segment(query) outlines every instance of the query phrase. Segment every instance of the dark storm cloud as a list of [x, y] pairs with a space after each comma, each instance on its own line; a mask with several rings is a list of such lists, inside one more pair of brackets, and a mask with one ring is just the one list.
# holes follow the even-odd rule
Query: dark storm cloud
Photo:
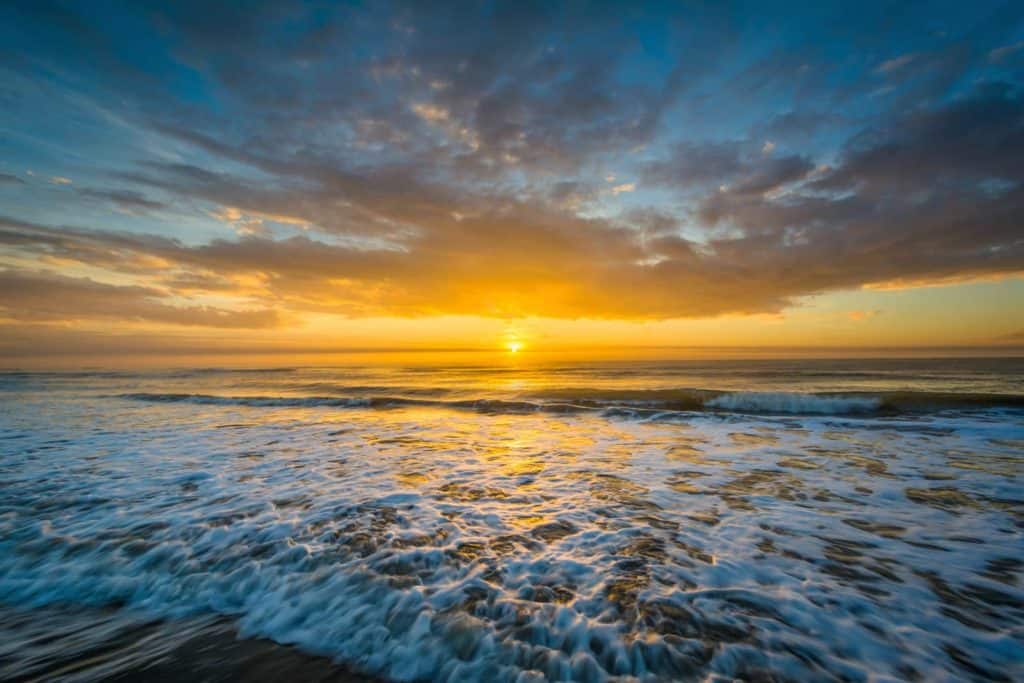
[[[68, 72], [90, 84], [82, 98], [142, 140], [122, 154], [95, 161], [100, 170], [61, 201], [110, 205], [138, 219], [175, 212], [190, 221], [217, 219], [239, 231], [171, 238], [142, 221], [129, 233], [75, 218], [68, 227], [21, 210], [0, 222], [0, 248], [12, 259], [0, 297], [14, 317], [45, 316], [111, 316], [215, 326], [274, 326], [273, 310], [416, 316], [444, 313], [619, 318], [661, 318], [778, 311], [802, 295], [879, 283], [1011, 274], [1024, 270], [1024, 162], [1022, 82], [1006, 68], [1014, 60], [1013, 9], [999, 8], [948, 43], [919, 37], [916, 23], [878, 35], [871, 26], [890, 26], [885, 9], [868, 4], [849, 22], [795, 23], [782, 48], [744, 8], [574, 3], [395, 3], [347, 6], [298, 2], [266, 3], [144, 3], [98, 23], [83, 4], [18, 3], [16, 14], [33, 43], [13, 49], [17, 73], [59, 84]], [[154, 282], [126, 288], [25, 271], [25, 261], [52, 269], [67, 262]], [[206, 293], [237, 297], [246, 310], [172, 305]], [[81, 306], [45, 304], [46, 292]], [[82, 142], [71, 130], [65, 148]]]

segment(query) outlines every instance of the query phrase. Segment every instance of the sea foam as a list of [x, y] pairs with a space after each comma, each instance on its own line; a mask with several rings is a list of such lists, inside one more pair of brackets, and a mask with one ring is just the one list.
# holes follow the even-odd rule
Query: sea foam
[[754, 413], [843, 415], [847, 414], [868, 413], [878, 410], [882, 403], [882, 399], [878, 397], [828, 396], [786, 392], [738, 392], [721, 395], [710, 399], [704, 403], [708, 407], [732, 411]]
[[[216, 401], [171, 391], [125, 391], [104, 380], [86, 390], [19, 389], [0, 417], [0, 600], [17, 605], [123, 606], [162, 618], [215, 614], [231, 617], [244, 634], [267, 637], [345, 662], [350, 668], [394, 680], [557, 680], [757, 678], [880, 680], [914, 677], [930, 680], [1021, 676], [1024, 593], [1020, 579], [1024, 538], [1020, 494], [1024, 415], [982, 413], [873, 416], [874, 407], [828, 404], [767, 393], [718, 395], [730, 401], [668, 421], [634, 419], [599, 409], [572, 412], [469, 410], [431, 402], [391, 407], [292, 401]], [[213, 384], [196, 388], [213, 397]]]

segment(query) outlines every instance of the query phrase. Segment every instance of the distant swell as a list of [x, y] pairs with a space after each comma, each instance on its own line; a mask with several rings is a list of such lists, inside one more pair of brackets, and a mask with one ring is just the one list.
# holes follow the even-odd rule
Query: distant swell
[[492, 413], [556, 413], [595, 412], [617, 417], [648, 416], [654, 414], [692, 412], [717, 412], [772, 415], [875, 415], [936, 412], [943, 410], [975, 410], [1024, 408], [1024, 396], [1000, 394], [965, 394], [914, 392], [874, 394], [823, 394], [788, 392], [728, 392], [709, 390], [625, 391], [595, 390], [557, 393], [559, 400], [550, 398], [497, 398], [440, 399], [397, 395], [375, 396], [230, 396], [178, 393], [131, 393], [118, 395], [124, 399], [153, 403], [186, 403], [205, 405], [277, 408], [349, 408], [382, 409], [423, 406]]
[[256, 396], [222, 396], [203, 394], [169, 393], [130, 393], [119, 396], [126, 399], [154, 403], [189, 403], [201, 405], [245, 406], [258, 407], [370, 407], [373, 399], [362, 397], [288, 397]]

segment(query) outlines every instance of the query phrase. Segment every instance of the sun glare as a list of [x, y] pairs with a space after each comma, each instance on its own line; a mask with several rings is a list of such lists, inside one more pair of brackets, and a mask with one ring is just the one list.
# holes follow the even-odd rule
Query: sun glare
[[506, 343], [507, 350], [511, 353], [516, 353], [520, 351], [523, 347], [522, 342], [518, 341], [510, 341]]

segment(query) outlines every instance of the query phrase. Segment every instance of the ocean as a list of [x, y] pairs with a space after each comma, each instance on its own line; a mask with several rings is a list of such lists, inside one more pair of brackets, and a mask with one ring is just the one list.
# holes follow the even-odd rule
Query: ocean
[[645, 680], [947, 681], [1024, 679], [1024, 359], [917, 359], [588, 362], [535, 361], [526, 353], [498, 361], [438, 355], [429, 362], [357, 363], [328, 367], [189, 368], [0, 373], [0, 679], [7, 680]]

